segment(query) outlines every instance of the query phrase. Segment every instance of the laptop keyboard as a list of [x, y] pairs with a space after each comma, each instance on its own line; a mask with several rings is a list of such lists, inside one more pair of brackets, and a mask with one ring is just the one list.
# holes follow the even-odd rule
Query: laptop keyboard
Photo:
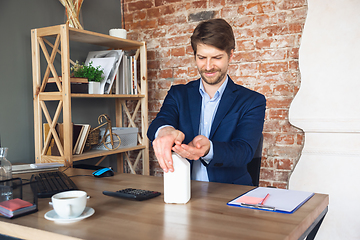
[[44, 172], [32, 175], [32, 181], [36, 180], [35, 181], [36, 184], [34, 184], [36, 193], [39, 198], [48, 198], [55, 194], [60, 192], [72, 190], [76, 190], [78, 189], [74, 182], [64, 173], [59, 171], [52, 171], [50, 172]]

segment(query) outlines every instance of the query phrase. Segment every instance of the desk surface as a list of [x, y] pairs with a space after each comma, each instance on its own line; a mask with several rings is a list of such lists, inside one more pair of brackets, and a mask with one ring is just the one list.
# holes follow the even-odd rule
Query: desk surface
[[103, 190], [114, 191], [129, 187], [163, 192], [163, 178], [159, 177], [125, 174], [118, 174], [109, 178], [95, 178], [91, 176], [73, 176], [82, 174], [89, 175], [93, 171], [76, 169], [69, 169], [64, 172], [74, 180], [80, 190], [85, 190], [91, 197], [86, 205], [95, 209], [95, 215], [78, 222], [69, 224], [59, 224], [45, 219], [44, 214], [53, 208], [49, 205], [50, 198], [39, 199], [39, 211], [32, 214], [14, 219], [1, 218], [0, 233], [20, 238], [33, 239], [129, 239], [157, 239], [255, 239], [298, 239], [328, 205], [330, 196], [323, 194], [316, 194], [293, 214], [286, 214], [227, 206], [227, 202], [252, 188], [248, 186], [192, 181], [191, 199], [186, 205], [165, 204], [163, 200], [163, 194], [156, 198], [145, 201], [136, 201], [109, 197], [102, 194]]

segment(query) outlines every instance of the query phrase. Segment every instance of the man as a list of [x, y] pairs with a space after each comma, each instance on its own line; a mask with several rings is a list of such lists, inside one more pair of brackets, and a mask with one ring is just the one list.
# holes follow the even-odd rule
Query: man
[[191, 175], [193, 180], [252, 185], [252, 181], [247, 169], [247, 165], [252, 159], [262, 134], [266, 104], [265, 96], [234, 83], [227, 74], [229, 64], [232, 60], [235, 47], [235, 38], [231, 27], [224, 19], [212, 19], [200, 23], [195, 29], [191, 38], [191, 42], [197, 67], [201, 78], [184, 85], [172, 86], [165, 99], [160, 111], [149, 127], [148, 136], [152, 142], [155, 154], [161, 167], [165, 172], [174, 171], [171, 154], [172, 150], [191, 162]]

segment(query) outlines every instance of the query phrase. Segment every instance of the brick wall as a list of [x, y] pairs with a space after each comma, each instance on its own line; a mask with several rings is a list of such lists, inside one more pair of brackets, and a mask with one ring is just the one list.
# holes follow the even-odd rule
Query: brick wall
[[[146, 41], [148, 49], [149, 114], [149, 123], [156, 116], [171, 85], [189, 82], [199, 77], [193, 57], [193, 52], [190, 45], [190, 37], [194, 28], [202, 19], [217, 18], [224, 18], [232, 25], [236, 39], [236, 48], [234, 59], [229, 68], [229, 74], [235, 82], [265, 95], [267, 99], [266, 118], [264, 128], [264, 142], [263, 157], [260, 180], [262, 186], [273, 186], [283, 188], [287, 187], [288, 179], [300, 156], [304, 141], [304, 135], [302, 131], [292, 126], [288, 120], [288, 111], [291, 103], [300, 86], [300, 75], [298, 63], [298, 52], [307, 11], [307, 0], [160, 0], [124, 0], [124, 11], [125, 27], [128, 31], [128, 39]], [[152, 150], [150, 154], [151, 166], [151, 175], [161, 175], [162, 171], [155, 159]]]

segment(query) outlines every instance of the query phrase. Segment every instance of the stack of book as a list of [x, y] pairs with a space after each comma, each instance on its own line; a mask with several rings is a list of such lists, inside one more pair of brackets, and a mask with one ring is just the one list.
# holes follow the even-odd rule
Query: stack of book
[[[73, 130], [73, 154], [79, 154], [83, 153], [85, 146], [86, 141], [89, 135], [91, 127], [89, 124], [72, 124]], [[60, 156], [60, 153], [52, 135], [49, 137], [51, 137], [50, 144], [46, 154], [49, 155], [56, 156]], [[64, 140], [64, 133], [63, 124], [59, 122], [56, 126], [56, 131], [58, 134], [61, 143], [63, 146]], [[43, 129], [44, 137], [44, 141], [45, 143], [50, 130], [49, 125], [48, 123], [44, 123], [43, 125], [44, 131]]]
[[89, 52], [84, 65], [87, 65], [91, 62], [94, 67], [100, 67], [104, 71], [103, 78], [100, 85], [101, 90], [101, 94], [108, 94], [112, 93], [119, 94], [138, 94], [139, 90], [139, 84], [138, 86], [139, 76], [139, 68], [137, 58], [138, 60], [138, 54], [132, 55], [132, 52], [125, 52], [121, 50], [107, 50], [103, 51], [93, 51]]
[[23, 200], [19, 198], [15, 198], [15, 199], [8, 200], [6, 201], [0, 202], [0, 214], [1, 214], [6, 217], [10, 218], [25, 214], [25, 213], [29, 213], [34, 211], [35, 209], [36, 211], [36, 205], [33, 204], [27, 201]]

